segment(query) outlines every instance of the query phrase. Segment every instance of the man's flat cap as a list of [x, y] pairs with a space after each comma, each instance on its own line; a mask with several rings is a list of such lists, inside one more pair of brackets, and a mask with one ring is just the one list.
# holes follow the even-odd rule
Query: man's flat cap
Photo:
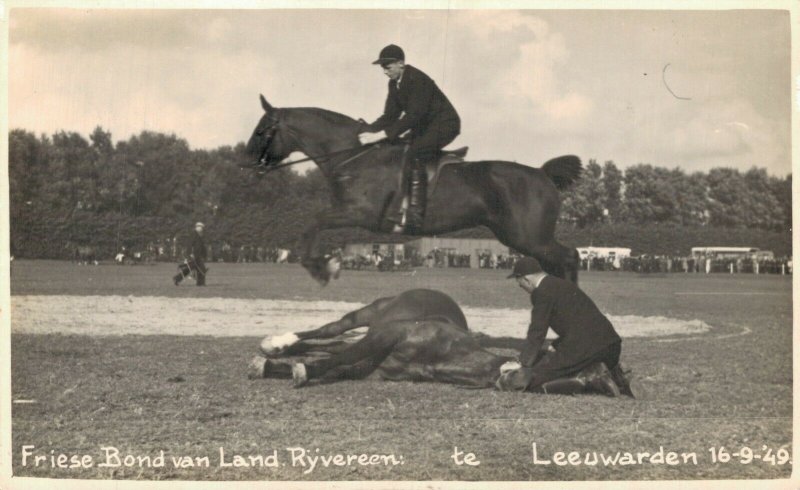
[[507, 278], [512, 278], [521, 277], [537, 273], [544, 271], [543, 270], [538, 260], [532, 257], [523, 257], [516, 262], [512, 273]]
[[405, 58], [403, 50], [398, 46], [393, 44], [390, 44], [382, 49], [379, 54], [379, 58], [371, 64], [376, 64], [381, 65], [398, 61], [404, 61]]

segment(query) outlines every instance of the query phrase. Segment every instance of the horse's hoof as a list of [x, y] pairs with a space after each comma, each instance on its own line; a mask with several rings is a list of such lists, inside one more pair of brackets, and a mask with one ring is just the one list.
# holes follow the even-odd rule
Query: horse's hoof
[[292, 371], [293, 385], [296, 389], [303, 386], [308, 382], [307, 371], [305, 365], [301, 363], [297, 363], [292, 366]]
[[317, 257], [319, 258], [310, 259], [303, 262], [303, 267], [307, 269], [313, 278], [322, 286], [326, 286], [330, 279], [330, 273], [327, 268], [327, 259], [323, 257]]
[[329, 273], [325, 270], [324, 269], [321, 271], [314, 275], [314, 277], [320, 285], [321, 286], [326, 286], [329, 282], [331, 277]]
[[289, 332], [282, 335], [270, 337], [265, 337], [260, 344], [260, 349], [263, 354], [269, 357], [274, 357], [278, 356], [300, 340], [298, 336], [291, 332]]
[[260, 379], [265, 377], [266, 373], [266, 367], [268, 362], [266, 358], [259, 356], [255, 356], [251, 361], [248, 366], [248, 371], [247, 373], [248, 379]]

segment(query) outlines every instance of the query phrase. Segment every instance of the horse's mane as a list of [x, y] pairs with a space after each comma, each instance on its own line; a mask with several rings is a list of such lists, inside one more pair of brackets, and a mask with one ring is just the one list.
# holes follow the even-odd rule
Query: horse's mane
[[325, 109], [313, 107], [296, 108], [313, 114], [334, 125], [351, 124], [357, 124], [356, 120], [346, 115]]

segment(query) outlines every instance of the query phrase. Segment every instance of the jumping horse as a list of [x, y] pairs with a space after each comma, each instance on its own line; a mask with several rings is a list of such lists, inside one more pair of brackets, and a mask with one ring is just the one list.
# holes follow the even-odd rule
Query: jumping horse
[[[329, 183], [332, 194], [332, 207], [318, 214], [302, 235], [302, 265], [323, 285], [338, 274], [338, 258], [323, 255], [318, 235], [325, 230], [347, 227], [359, 227], [376, 232], [388, 232], [385, 213], [392, 198], [399, 187], [398, 182], [404, 150], [403, 146], [384, 143], [360, 146], [358, 135], [361, 123], [347, 116], [319, 108], [273, 108], [261, 94], [260, 99], [264, 112], [246, 146], [247, 153], [254, 159], [253, 168], [267, 170], [286, 165], [280, 163], [294, 151], [304, 152], [316, 164]], [[556, 158], [537, 168], [504, 161], [483, 161], [446, 164], [439, 169], [431, 185], [422, 228], [407, 234], [427, 236], [483, 225], [489, 228], [499, 241], [520, 253], [536, 257], [548, 273], [576, 282], [580, 262], [577, 251], [556, 241], [554, 233], [560, 206], [559, 191], [567, 188], [579, 178], [582, 168], [579, 157], [569, 155]]]

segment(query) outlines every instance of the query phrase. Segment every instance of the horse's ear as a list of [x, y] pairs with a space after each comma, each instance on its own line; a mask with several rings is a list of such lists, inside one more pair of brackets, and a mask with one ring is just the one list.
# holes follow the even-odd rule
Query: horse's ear
[[265, 112], [269, 112], [272, 108], [272, 107], [265, 98], [262, 94], [260, 94], [260, 98], [261, 104]]

